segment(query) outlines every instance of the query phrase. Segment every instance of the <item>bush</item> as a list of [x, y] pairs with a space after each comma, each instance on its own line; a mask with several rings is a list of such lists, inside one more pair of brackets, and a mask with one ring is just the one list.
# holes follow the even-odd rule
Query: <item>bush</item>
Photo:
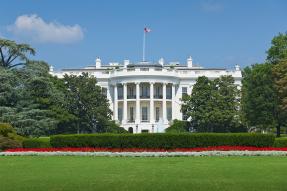
[[107, 125], [105, 129], [107, 133], [116, 133], [114, 134], [128, 133], [128, 131], [124, 129], [125, 128], [119, 126], [119, 125], [114, 122], [116, 121], [109, 121], [108, 120]]
[[15, 130], [13, 128], [10, 124], [6, 123], [0, 123], [0, 135], [5, 136], [3, 137], [8, 137], [8, 134], [12, 133], [16, 134]]
[[274, 145], [272, 146], [277, 147], [287, 147], [287, 138], [285, 137], [281, 137], [283, 138], [276, 138], [274, 142]]
[[164, 149], [173, 148], [192, 148], [197, 147], [220, 146], [226, 145], [227, 146], [248, 146], [265, 147], [272, 146], [274, 142], [274, 135], [270, 134], [237, 133], [183, 133], [179, 134], [167, 133], [159, 133], [157, 134], [91, 134], [69, 135], [58, 135], [52, 136], [50, 142], [53, 147], [97, 147], [120, 148], [166, 148]]
[[25, 148], [50, 148], [51, 146], [50, 142], [50, 138], [48, 137], [44, 137], [40, 138], [35, 138], [25, 139], [22, 144], [23, 144], [24, 149]]
[[175, 119], [173, 122], [173, 124], [165, 130], [165, 132], [170, 133], [179, 133], [188, 132], [189, 130], [189, 124], [187, 123], [190, 123], [186, 121], [182, 121]]
[[7, 150], [5, 149], [20, 148], [22, 146], [20, 142], [14, 140], [7, 137], [1, 136], [0, 134], [0, 151]]

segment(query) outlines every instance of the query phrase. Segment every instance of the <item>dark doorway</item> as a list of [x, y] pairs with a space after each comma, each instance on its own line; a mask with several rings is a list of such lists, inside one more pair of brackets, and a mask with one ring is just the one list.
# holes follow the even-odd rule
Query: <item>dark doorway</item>
[[128, 130], [129, 133], [133, 133], [133, 128], [131, 127], [129, 127]]

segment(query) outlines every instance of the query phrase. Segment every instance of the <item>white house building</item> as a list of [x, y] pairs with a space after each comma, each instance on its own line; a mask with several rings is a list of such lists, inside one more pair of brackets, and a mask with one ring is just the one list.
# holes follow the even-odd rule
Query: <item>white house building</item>
[[110, 63], [106, 65], [102, 64], [99, 58], [95, 59], [95, 64], [79, 69], [64, 69], [59, 72], [54, 71], [52, 67], [50, 69], [51, 74], [61, 77], [66, 74], [80, 75], [82, 72], [86, 72], [96, 77], [100, 86], [101, 86], [110, 103], [110, 108], [113, 112], [113, 118], [123, 127], [127, 130], [134, 133], [147, 132], [164, 132], [164, 129], [168, 127], [170, 122], [175, 119], [186, 119], [186, 117], [181, 111], [181, 99], [183, 94], [190, 94], [198, 76], [205, 76], [211, 79], [217, 78], [223, 75], [230, 75], [234, 77], [236, 83], [240, 88], [242, 75], [239, 67], [237, 64], [234, 70], [229, 70], [217, 68], [204, 68], [193, 64], [191, 56], [186, 63], [182, 64], [175, 62], [165, 63], [162, 58], [156, 63], [146, 62], [132, 63], [128, 60], [124, 60], [123, 64], [117, 63]]

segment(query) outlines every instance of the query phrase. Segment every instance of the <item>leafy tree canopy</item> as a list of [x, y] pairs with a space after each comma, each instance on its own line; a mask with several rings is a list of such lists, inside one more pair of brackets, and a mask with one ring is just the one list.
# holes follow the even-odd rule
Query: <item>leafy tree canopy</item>
[[14, 41], [9, 40], [0, 38], [0, 67], [9, 68], [13, 68], [17, 66], [25, 64], [28, 60], [28, 57], [26, 57], [30, 54], [35, 55], [35, 51], [30, 45], [26, 44], [19, 44]]

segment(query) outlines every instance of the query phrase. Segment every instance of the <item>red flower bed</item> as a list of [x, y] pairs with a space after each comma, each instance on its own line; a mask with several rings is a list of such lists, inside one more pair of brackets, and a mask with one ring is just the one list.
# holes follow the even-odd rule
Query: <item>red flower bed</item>
[[59, 152], [190, 152], [211, 151], [287, 151], [287, 147], [283, 148], [267, 147], [261, 147], [239, 146], [214, 146], [212, 147], [185, 148], [169, 149], [165, 149], [137, 148], [93, 148], [89, 147], [77, 148], [23, 148], [9, 149], [4, 152]]

